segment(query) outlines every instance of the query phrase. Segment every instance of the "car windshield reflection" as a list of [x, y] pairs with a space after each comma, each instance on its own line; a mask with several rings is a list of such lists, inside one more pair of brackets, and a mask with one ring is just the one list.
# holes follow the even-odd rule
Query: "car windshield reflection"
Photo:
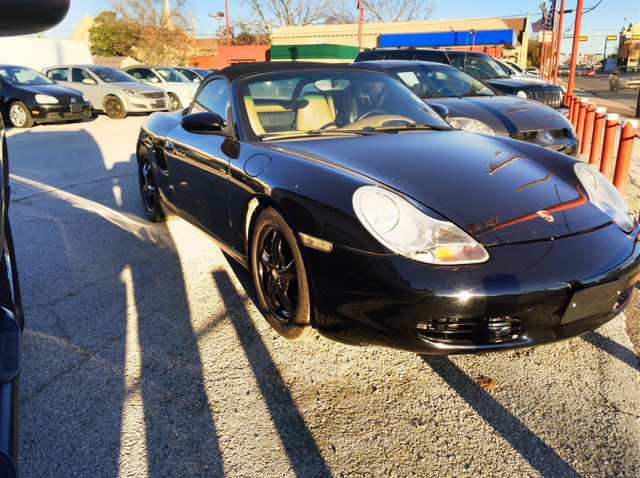
[[138, 82], [134, 78], [127, 74], [117, 69], [110, 67], [91, 67], [90, 70], [103, 81], [108, 83], [111, 82]]
[[155, 71], [162, 77], [165, 82], [189, 82], [189, 79], [182, 74], [175, 70], [171, 68], [156, 68]]
[[[272, 136], [292, 135], [297, 137], [304, 136], [324, 137], [335, 136], [340, 132], [357, 133], [369, 133], [379, 127], [388, 127], [388, 131], [413, 131], [435, 129], [450, 129], [452, 128], [418, 97], [393, 78], [375, 73], [350, 71], [320, 72], [309, 71], [303, 74], [282, 72], [265, 74], [242, 81], [238, 86], [243, 100], [242, 105], [253, 134], [262, 140]], [[409, 125], [424, 125], [417, 129]], [[326, 133], [317, 134], [318, 130]]]
[[398, 78], [416, 94], [422, 97], [432, 98], [437, 97], [470, 96], [495, 96], [494, 91], [485, 84], [464, 72], [445, 65], [420, 65], [416, 64], [385, 68], [388, 73]]
[[12, 85], [49, 85], [54, 84], [54, 82], [40, 73], [30, 68], [20, 67], [0, 67], [0, 77], [8, 83]]

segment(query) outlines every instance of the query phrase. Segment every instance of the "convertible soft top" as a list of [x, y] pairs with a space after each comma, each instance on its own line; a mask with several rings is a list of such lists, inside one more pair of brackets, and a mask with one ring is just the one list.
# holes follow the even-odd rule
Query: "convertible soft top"
[[221, 75], [227, 77], [231, 82], [243, 76], [254, 73], [258, 73], [270, 71], [295, 70], [302, 70], [314, 68], [331, 69], [353, 69], [352, 65], [332, 64], [317, 62], [258, 62], [256, 63], [249, 63], [237, 64], [229, 66], [216, 72], [216, 75]]

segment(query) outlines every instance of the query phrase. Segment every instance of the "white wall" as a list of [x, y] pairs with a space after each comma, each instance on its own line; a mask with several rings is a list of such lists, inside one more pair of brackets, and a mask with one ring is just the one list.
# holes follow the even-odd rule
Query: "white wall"
[[45, 67], [61, 64], [93, 64], [92, 58], [87, 44], [81, 41], [36, 38], [22, 37], [5, 37], [0, 39], [0, 64], [9, 64], [29, 67], [39, 71]]

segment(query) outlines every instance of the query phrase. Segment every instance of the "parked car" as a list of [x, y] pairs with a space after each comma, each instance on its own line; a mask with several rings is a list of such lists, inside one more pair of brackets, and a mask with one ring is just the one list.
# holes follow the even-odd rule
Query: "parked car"
[[557, 109], [564, 108], [563, 101], [564, 96], [561, 87], [544, 83], [510, 78], [491, 56], [485, 53], [453, 50], [449, 50], [414, 48], [397, 48], [391, 49], [376, 48], [359, 53], [354, 62], [380, 60], [410, 60], [438, 62], [451, 65], [466, 72], [487, 83], [502, 93], [515, 95], [525, 98], [530, 98]]
[[210, 73], [218, 71], [214, 69], [208, 69], [196, 67], [174, 67], [174, 69], [182, 74], [186, 77], [192, 82], [199, 83], [205, 79]]
[[[6, 98], [4, 85], [0, 83], [0, 241], [2, 256], [0, 263], [0, 355], [3, 367], [0, 376], [0, 408], [2, 415], [0, 422], [0, 459], [3, 477], [17, 477], [18, 435], [18, 394], [21, 353], [21, 331], [25, 328], [12, 234], [8, 214], [10, 194], [9, 158], [4, 125]], [[25, 16], [24, 0], [3, 0], [0, 18], [0, 36], [27, 35], [48, 30], [63, 20], [70, 6], [70, 0], [33, 0], [29, 2], [30, 10]]]
[[578, 155], [578, 141], [571, 124], [561, 113], [547, 106], [542, 106], [533, 100], [502, 94], [487, 84], [456, 68], [440, 63], [384, 60], [355, 63], [353, 66], [369, 68], [387, 73], [401, 81], [428, 104], [435, 108], [437, 104], [446, 108], [445, 119], [453, 126], [462, 130], [501, 136], [529, 142], [567, 154]]
[[186, 77], [173, 68], [151, 65], [136, 65], [123, 68], [124, 71], [140, 82], [154, 85], [160, 87], [168, 93], [168, 110], [173, 111], [184, 108], [190, 105], [198, 88], [199, 84], [192, 82]]
[[128, 112], [147, 112], [162, 111], [168, 109], [168, 97], [164, 90], [155, 86], [142, 83], [131, 76], [113, 67], [92, 64], [90, 65], [58, 65], [45, 68], [41, 71], [49, 78], [62, 85], [69, 85], [82, 92], [85, 97], [91, 101], [94, 110], [104, 111], [111, 119], [121, 119], [126, 117]]
[[4, 118], [9, 120], [14, 127], [21, 128], [29, 128], [35, 124], [55, 121], [78, 122], [91, 116], [91, 103], [85, 99], [80, 91], [57, 84], [42, 74], [30, 68], [13, 65], [0, 65], [0, 94], [2, 98], [1, 110]]
[[536, 75], [539, 75], [539, 69], [535, 67], [527, 67], [526, 70], [528, 73]]
[[616, 91], [620, 89], [631, 88], [635, 88], [640, 86], [640, 66], [622, 66], [616, 68], [615, 72], [609, 75], [609, 91]]
[[350, 66], [292, 63], [232, 65], [206, 78], [190, 108], [181, 112], [152, 114], [142, 126], [136, 148], [142, 206], [150, 221], [162, 221], [167, 213], [176, 214], [206, 231], [228, 254], [252, 272], [260, 308], [273, 329], [288, 339], [305, 339], [319, 333], [331, 339], [350, 344], [385, 346], [423, 353], [472, 353], [532, 346], [582, 334], [614, 318], [629, 302], [640, 267], [640, 251], [635, 242], [640, 226], [616, 189], [593, 167], [562, 154], [521, 141], [454, 130], [418, 97], [389, 75]]

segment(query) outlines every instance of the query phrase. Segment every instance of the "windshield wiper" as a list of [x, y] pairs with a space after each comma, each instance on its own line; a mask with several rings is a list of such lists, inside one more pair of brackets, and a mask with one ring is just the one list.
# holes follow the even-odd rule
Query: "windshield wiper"
[[420, 98], [428, 98], [445, 97], [450, 97], [450, 95], [446, 95], [436, 94], [422, 94], [424, 95], [419, 95]]
[[311, 130], [303, 132], [290, 134], [283, 134], [274, 136], [270, 136], [262, 138], [263, 142], [275, 141], [289, 139], [296, 139], [308, 137], [331, 136], [353, 136], [366, 135], [379, 134], [369, 130], [361, 131], [328, 130]]
[[451, 127], [443, 126], [439, 125], [435, 125], [412, 123], [408, 123], [410, 124], [398, 125], [381, 126], [373, 127], [366, 127], [364, 131], [379, 131], [387, 133], [388, 132], [411, 131], [425, 130], [446, 131], [450, 131], [455, 130]]

